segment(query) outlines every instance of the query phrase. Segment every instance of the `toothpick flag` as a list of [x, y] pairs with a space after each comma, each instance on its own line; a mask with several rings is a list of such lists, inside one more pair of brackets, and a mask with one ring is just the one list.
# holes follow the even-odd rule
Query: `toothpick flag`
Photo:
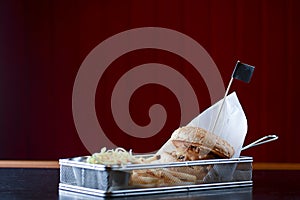
[[234, 71], [232, 75], [233, 78], [240, 80], [244, 82], [249, 83], [253, 74], [254, 70], [255, 67], [247, 64], [242, 63], [239, 61], [237, 61]]
[[249, 83], [253, 74], [254, 70], [255, 67], [247, 64], [242, 63], [239, 61], [237, 61], [235, 68], [232, 75], [229, 83], [225, 92], [225, 94], [220, 108], [218, 112], [211, 131], [214, 132], [215, 129], [220, 116], [220, 114], [224, 105], [226, 98], [230, 88], [233, 81], [233, 79], [237, 79], [247, 83]]

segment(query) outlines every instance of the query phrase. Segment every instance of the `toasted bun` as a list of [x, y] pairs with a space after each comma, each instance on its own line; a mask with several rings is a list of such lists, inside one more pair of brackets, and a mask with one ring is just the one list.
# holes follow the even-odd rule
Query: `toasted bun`
[[234, 153], [234, 148], [226, 141], [220, 137], [201, 128], [195, 127], [185, 126], [187, 127], [182, 127], [175, 130], [171, 137], [172, 142], [177, 149], [176, 153], [179, 154], [178, 160], [180, 160], [180, 156], [185, 160], [195, 160], [211, 158], [231, 158]]

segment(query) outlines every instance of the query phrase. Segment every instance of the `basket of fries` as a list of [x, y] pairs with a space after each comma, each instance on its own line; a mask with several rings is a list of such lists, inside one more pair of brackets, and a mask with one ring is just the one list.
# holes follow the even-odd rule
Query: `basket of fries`
[[[243, 187], [252, 185], [252, 157], [245, 157], [225, 159], [213, 159], [189, 161], [158, 163], [152, 162], [160, 158], [152, 154], [146, 155], [133, 156], [137, 162], [124, 164], [101, 164], [89, 163], [89, 156], [64, 159], [60, 159], [60, 177], [59, 190], [104, 197], [126, 196], [150, 194], [156, 194], [187, 191], [228, 188]], [[227, 173], [224, 177], [224, 171], [215, 170], [219, 168], [228, 169], [234, 169], [229, 178]]]

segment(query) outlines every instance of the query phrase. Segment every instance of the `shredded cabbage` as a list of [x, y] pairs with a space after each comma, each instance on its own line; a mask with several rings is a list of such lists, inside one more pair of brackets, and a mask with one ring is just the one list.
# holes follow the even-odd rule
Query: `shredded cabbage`
[[107, 150], [106, 147], [103, 147], [99, 153], [95, 153], [90, 156], [87, 158], [87, 162], [91, 164], [96, 164], [113, 165], [118, 164], [116, 165], [133, 164], [142, 163], [142, 160], [137, 158], [136, 157], [132, 155], [132, 150], [127, 151], [123, 148], [117, 147], [119, 148]]

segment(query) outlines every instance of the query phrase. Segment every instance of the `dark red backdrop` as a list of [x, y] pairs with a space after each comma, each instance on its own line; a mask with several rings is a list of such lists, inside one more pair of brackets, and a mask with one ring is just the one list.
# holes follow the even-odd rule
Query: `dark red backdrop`
[[[216, 0], [184, 1], [171, 0], [159, 1], [114, 1], [34, 0], [5, 0], [0, 2], [0, 86], [1, 90], [0, 111], [0, 159], [55, 159], [88, 154], [77, 134], [72, 115], [72, 91], [75, 78], [80, 65], [89, 52], [97, 45], [114, 34], [133, 28], [153, 26], [167, 28], [179, 31], [193, 38], [205, 48], [214, 60], [224, 80], [229, 80], [235, 62], [239, 60], [256, 66], [253, 78], [250, 84], [238, 82], [232, 86], [232, 90], [238, 90], [238, 94], [248, 119], [249, 129], [246, 140], [246, 144], [264, 135], [276, 133], [279, 137], [278, 141], [248, 150], [242, 154], [253, 156], [255, 161], [278, 162], [300, 162], [299, 156], [295, 153], [300, 139], [298, 131], [298, 114], [300, 110], [298, 103], [300, 69], [298, 64], [300, 40], [300, 0], [234, 0], [220, 1]], [[209, 99], [204, 101], [204, 106], [209, 106]]]

